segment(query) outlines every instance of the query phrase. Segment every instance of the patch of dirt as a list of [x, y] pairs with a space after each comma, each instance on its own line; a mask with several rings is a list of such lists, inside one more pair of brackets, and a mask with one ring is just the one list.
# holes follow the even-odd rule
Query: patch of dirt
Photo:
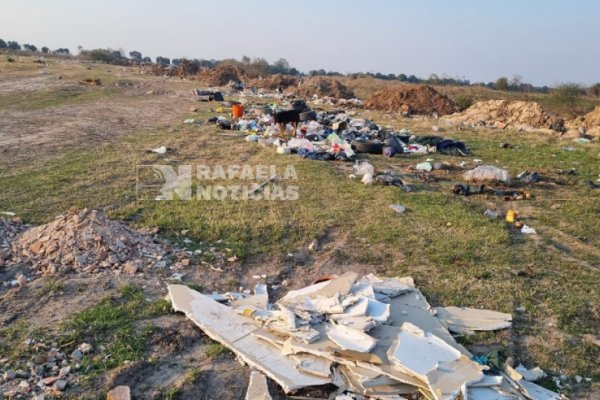
[[564, 122], [562, 118], [547, 113], [539, 103], [533, 102], [501, 100], [490, 100], [488, 101], [481, 101], [476, 103], [464, 112], [455, 114], [447, 118], [447, 121], [456, 124], [460, 124], [490, 127], [502, 129], [509, 129], [529, 131], [543, 129], [555, 131], [562, 131], [564, 128]]
[[339, 99], [351, 99], [356, 97], [354, 93], [342, 83], [339, 80], [320, 77], [316, 77], [308, 80], [295, 87], [289, 89], [288, 92], [300, 97], [310, 98], [316, 95], [318, 98], [329, 97]]
[[[92, 102], [85, 102], [31, 110], [18, 110], [0, 109], [0, 165], [4, 161], [32, 161], [62, 153], [67, 149], [80, 148], [92, 148], [109, 143], [119, 136], [144, 131], [152, 131], [171, 124], [182, 119], [192, 102], [188, 94], [192, 85], [178, 82], [167, 83], [163, 79], [152, 82], [148, 82], [139, 88], [119, 88], [118, 95], [105, 97]], [[90, 88], [87, 90], [105, 90], [101, 88]], [[15, 84], [22, 85], [21, 80]]]
[[266, 78], [261, 78], [253, 79], [249, 81], [247, 86], [259, 89], [273, 90], [281, 92], [291, 87], [298, 85], [299, 79], [293, 76], [279, 74], [275, 74], [270, 76]]
[[567, 131], [565, 136], [570, 137], [578, 137], [583, 134], [595, 137], [600, 137], [600, 105], [593, 110], [587, 114], [583, 116], [575, 118], [566, 122], [565, 127]]
[[225, 86], [231, 82], [238, 84], [241, 83], [247, 79], [246, 74], [241, 68], [228, 64], [223, 64], [210, 69], [202, 70], [197, 76], [197, 80], [201, 82], [202, 84], [210, 86]]

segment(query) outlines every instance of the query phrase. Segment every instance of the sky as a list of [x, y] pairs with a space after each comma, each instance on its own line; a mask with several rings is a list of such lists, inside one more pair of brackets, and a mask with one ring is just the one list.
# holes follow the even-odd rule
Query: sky
[[472, 82], [491, 82], [502, 76], [520, 76], [524, 82], [550, 86], [565, 82], [592, 84], [600, 81], [600, 1], [590, 0], [304, 0], [122, 0], [118, 2], [95, 0], [0, 0], [0, 38], [52, 48], [67, 47], [73, 52], [80, 44], [85, 49], [106, 48], [141, 51], [144, 56], [154, 57], [216, 59], [250, 57], [262, 57], [271, 62], [283, 57], [302, 72], [319, 69], [343, 72], [375, 72], [414, 75], [425, 78], [432, 73], [468, 79]]

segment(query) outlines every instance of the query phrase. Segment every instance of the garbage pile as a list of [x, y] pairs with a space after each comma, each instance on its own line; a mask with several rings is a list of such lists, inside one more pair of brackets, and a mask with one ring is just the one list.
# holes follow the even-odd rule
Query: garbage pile
[[[300, 121], [295, 137], [287, 142], [278, 138], [285, 135], [274, 122], [273, 115], [282, 109], [276, 106], [256, 106], [246, 110], [244, 117], [236, 121], [230, 121], [223, 116], [209, 118], [208, 122], [215, 124], [221, 128], [243, 131], [248, 133], [245, 140], [276, 147], [279, 154], [297, 154], [306, 158], [325, 161], [329, 160], [348, 161], [355, 160], [355, 153], [383, 154], [390, 157], [400, 154], [417, 154], [438, 153], [447, 155], [466, 156], [471, 154], [471, 149], [462, 142], [433, 135], [412, 135], [405, 129], [399, 131], [381, 126], [368, 119], [354, 117], [348, 113], [341, 111], [306, 111], [300, 114]], [[291, 126], [286, 126], [287, 133]]]
[[67, 214], [58, 216], [53, 222], [27, 230], [12, 242], [11, 248], [14, 262], [31, 264], [37, 274], [51, 274], [75, 270], [93, 273], [105, 270], [120, 270], [130, 273], [134, 273], [147, 267], [160, 265], [161, 261], [170, 251], [165, 244], [155, 242], [151, 236], [139, 233], [119, 222], [110, 220], [100, 211], [84, 209], [80, 211], [73, 210]]
[[236, 84], [239, 84], [246, 80], [246, 74], [241, 68], [228, 64], [223, 64], [210, 69], [203, 70], [198, 74], [197, 79], [204, 84], [213, 87], [227, 86], [231, 81]]
[[567, 131], [565, 136], [574, 137], [578, 137], [582, 135], [587, 135], [596, 137], [600, 137], [600, 105], [593, 110], [587, 114], [583, 116], [575, 118], [566, 122], [565, 127]]
[[365, 108], [409, 115], [431, 115], [436, 116], [452, 114], [457, 111], [457, 106], [451, 99], [441, 94], [431, 87], [424, 85], [420, 86], [402, 85], [387, 88], [379, 91], [370, 96], [364, 103]]
[[320, 77], [316, 77], [305, 81], [298, 85], [290, 88], [289, 92], [297, 96], [307, 98], [317, 97], [322, 98], [326, 97], [340, 99], [352, 99], [356, 98], [355, 94], [351, 90], [338, 80]]
[[[464, 399], [541, 399], [560, 399], [559, 395], [526, 380], [509, 366], [474, 355], [456, 341], [450, 332], [462, 334], [510, 328], [512, 315], [486, 310], [450, 307], [432, 308], [410, 277], [382, 279], [372, 274], [360, 278], [354, 271], [292, 291], [274, 303], [270, 302], [266, 284], [257, 284], [252, 294], [232, 292], [204, 295], [184, 285], [168, 285], [169, 295], [174, 311], [182, 312], [210, 337], [234, 352], [241, 361], [275, 381], [287, 394], [303, 388], [332, 384], [339, 388], [328, 398], [345, 399], [371, 398], [380, 399], [426, 399], [439, 400]], [[254, 375], [248, 389], [255, 397], [257, 389], [263, 391], [261, 398], [270, 398], [267, 386]]]
[[501, 100], [490, 100], [488, 101], [479, 101], [463, 112], [452, 115], [446, 118], [447, 122], [453, 124], [460, 124], [475, 127], [487, 127], [501, 129], [510, 129], [528, 131], [536, 131], [545, 129], [551, 131], [564, 132], [564, 122], [562, 118], [547, 113], [539, 103], [533, 102]]

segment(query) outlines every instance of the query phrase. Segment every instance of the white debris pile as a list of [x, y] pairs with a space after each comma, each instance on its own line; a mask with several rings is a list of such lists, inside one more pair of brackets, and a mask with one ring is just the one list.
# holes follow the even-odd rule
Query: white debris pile
[[354, 398], [401, 399], [407, 397], [437, 400], [466, 399], [538, 399], [530, 395], [533, 391], [547, 393], [546, 399], [560, 399], [559, 395], [528, 382], [521, 384], [519, 374], [493, 373], [488, 367], [472, 361], [472, 354], [455, 341], [449, 330], [466, 333], [479, 330], [503, 329], [511, 326], [511, 315], [482, 310], [473, 310], [450, 307], [437, 309], [438, 317], [410, 277], [382, 279], [371, 274], [360, 278], [357, 273], [349, 272], [334, 279], [289, 292], [274, 304], [270, 303], [265, 285], [257, 285], [253, 294], [235, 293], [204, 295], [182, 285], [169, 285], [169, 296], [174, 309], [184, 313], [210, 337], [232, 350], [242, 361], [275, 381], [288, 393], [305, 387], [332, 384], [337, 385], [339, 398]]
[[152, 236], [142, 234], [131, 229], [122, 223], [108, 219], [103, 213], [95, 210], [84, 209], [79, 211], [75, 210], [57, 217], [53, 222], [27, 230], [12, 243], [13, 262], [30, 263], [35, 271], [40, 274], [63, 272], [71, 269], [88, 272], [97, 272], [110, 269], [122, 270], [132, 273], [155, 264], [169, 253], [168, 245], [155, 242]]

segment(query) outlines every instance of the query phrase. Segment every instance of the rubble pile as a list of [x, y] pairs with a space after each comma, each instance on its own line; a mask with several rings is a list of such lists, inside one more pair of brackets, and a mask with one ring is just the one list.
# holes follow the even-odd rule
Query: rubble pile
[[549, 130], [562, 132], [564, 129], [564, 122], [561, 118], [547, 113], [539, 103], [533, 102], [501, 100], [490, 100], [477, 102], [465, 111], [461, 113], [454, 114], [446, 118], [449, 123], [456, 124], [469, 125], [475, 127], [490, 127], [500, 129], [509, 129], [529, 131], [533, 131], [545, 129]]
[[23, 231], [28, 227], [21, 223], [20, 219], [16, 218], [11, 219], [2, 217], [0, 219], [0, 265], [5, 262], [10, 258], [10, 246], [12, 241]]
[[231, 81], [236, 84], [239, 84], [246, 80], [246, 73], [241, 68], [228, 64], [223, 64], [210, 69], [203, 70], [198, 74], [197, 79], [204, 84], [213, 87], [227, 86]]
[[98, 272], [109, 269], [117, 269], [130, 273], [134, 273], [146, 267], [155, 265], [169, 253], [167, 246], [161, 243], [156, 243], [151, 236], [139, 233], [119, 222], [110, 220], [100, 211], [84, 209], [80, 211], [73, 210], [67, 214], [58, 216], [53, 222], [27, 230], [12, 243], [13, 262], [31, 263], [34, 270], [39, 274], [48, 274], [67, 271], [71, 269], [88, 272]]
[[407, 115], [446, 115], [451, 114], [457, 111], [457, 106], [452, 100], [438, 92], [430, 86], [423, 85], [419, 86], [405, 85], [397, 85], [379, 91], [370, 96], [364, 103], [365, 107], [369, 109], [391, 112], [398, 112]]
[[[467, 333], [510, 328], [512, 315], [486, 310], [450, 307], [432, 308], [410, 277], [383, 279], [371, 274], [361, 278], [354, 271], [289, 292], [273, 304], [269, 300], [267, 285], [257, 284], [253, 294], [230, 292], [204, 295], [184, 285], [169, 285], [169, 297], [175, 310], [183, 313], [210, 337], [233, 351], [242, 361], [279, 384], [287, 394], [303, 388], [332, 384], [339, 388], [328, 398], [345, 399], [371, 398], [380, 399], [427, 399], [438, 400], [507, 398], [514, 399], [536, 399], [543, 394], [547, 400], [560, 399], [559, 395], [526, 380], [512, 368], [473, 354], [457, 342], [450, 332]], [[260, 390], [263, 396], [254, 398], [270, 398], [268, 387], [260, 375], [254, 375], [248, 389], [255, 397]]]
[[575, 119], [570, 120], [565, 123], [566, 132], [566, 136], [574, 137], [578, 137], [583, 134], [592, 136], [596, 137], [600, 137], [600, 105], [593, 110], [587, 114], [583, 116], [574, 118]]
[[338, 80], [320, 77], [316, 77], [308, 80], [296, 86], [290, 88], [288, 92], [292, 93], [297, 96], [307, 98], [316, 97], [321, 98], [352, 99], [356, 98], [355, 94], [351, 90]]
[[249, 81], [247, 86], [252, 88], [270, 90], [277, 91], [281, 92], [291, 87], [298, 85], [299, 79], [293, 76], [279, 74], [275, 74], [270, 76], [266, 78], [260, 78], [254, 79]]

